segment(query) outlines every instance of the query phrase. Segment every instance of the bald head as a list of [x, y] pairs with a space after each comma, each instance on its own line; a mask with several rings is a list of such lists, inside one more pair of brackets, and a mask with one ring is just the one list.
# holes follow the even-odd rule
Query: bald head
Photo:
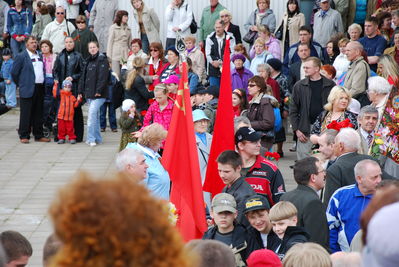
[[360, 253], [356, 252], [349, 252], [351, 253], [345, 252], [336, 252], [330, 256], [331, 259], [333, 264], [332, 267], [360, 267], [361, 265], [361, 257]]
[[346, 49], [346, 53], [348, 60], [353, 61], [354, 61], [359, 57], [362, 55], [363, 50], [363, 46], [360, 42], [356, 41], [351, 41], [347, 44]]

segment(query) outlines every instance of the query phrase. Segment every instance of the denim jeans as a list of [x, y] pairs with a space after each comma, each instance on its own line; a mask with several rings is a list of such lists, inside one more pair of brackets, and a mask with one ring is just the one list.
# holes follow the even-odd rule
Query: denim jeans
[[220, 87], [220, 77], [209, 76], [209, 80], [210, 86], [216, 86]]
[[16, 86], [14, 82], [12, 82], [9, 84], [5, 83], [5, 91], [6, 105], [10, 107], [16, 107], [17, 103], [16, 94]]
[[104, 103], [106, 99], [104, 98], [98, 98], [96, 99], [88, 99], [87, 102], [89, 105], [88, 113], [87, 126], [88, 131], [87, 135], [87, 139], [86, 142], [89, 143], [102, 143], [102, 138], [100, 133], [99, 112], [101, 107]]
[[10, 45], [12, 52], [13, 57], [14, 57], [22, 51], [25, 47], [25, 42], [23, 41], [19, 42], [12, 38], [11, 37]]
[[107, 125], [106, 121], [106, 117], [107, 109], [108, 107], [108, 111], [109, 125], [111, 129], [117, 129], [116, 114], [115, 110], [113, 106], [112, 102], [106, 102], [101, 106], [100, 111], [100, 125], [101, 129], [105, 129]]
[[149, 41], [147, 35], [148, 34], [145, 34], [141, 33], [142, 48], [143, 52], [147, 54], [148, 56], [149, 52]]

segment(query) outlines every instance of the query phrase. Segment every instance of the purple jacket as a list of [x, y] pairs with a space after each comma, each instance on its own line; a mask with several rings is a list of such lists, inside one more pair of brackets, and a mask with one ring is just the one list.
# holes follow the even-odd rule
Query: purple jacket
[[235, 68], [234, 68], [231, 73], [232, 86], [232, 90], [239, 88], [242, 88], [246, 90], [247, 92], [248, 80], [255, 75], [249, 70], [245, 68], [244, 67], [244, 72], [242, 78], [240, 76]]

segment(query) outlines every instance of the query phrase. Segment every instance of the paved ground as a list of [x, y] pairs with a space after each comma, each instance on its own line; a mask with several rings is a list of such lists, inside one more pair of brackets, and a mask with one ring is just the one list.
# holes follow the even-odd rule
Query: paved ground
[[[120, 132], [114, 134], [109, 130], [103, 135], [104, 144], [92, 148], [83, 143], [72, 145], [68, 144], [60, 145], [53, 142], [49, 143], [38, 143], [33, 141], [29, 144], [21, 144], [18, 139], [16, 130], [19, 118], [17, 111], [0, 116], [0, 232], [6, 230], [15, 230], [20, 232], [31, 241], [34, 251], [29, 266], [41, 266], [42, 247], [46, 238], [52, 231], [52, 226], [47, 213], [48, 207], [58, 189], [70, 180], [77, 170], [86, 170], [96, 175], [102, 175], [106, 173], [112, 173], [114, 169], [113, 161], [119, 145]], [[288, 147], [292, 144], [288, 144], [285, 148], [286, 157], [280, 160], [278, 164], [283, 174], [288, 189], [292, 189], [295, 185], [292, 176], [292, 171], [289, 167], [296, 156], [288, 151]]]

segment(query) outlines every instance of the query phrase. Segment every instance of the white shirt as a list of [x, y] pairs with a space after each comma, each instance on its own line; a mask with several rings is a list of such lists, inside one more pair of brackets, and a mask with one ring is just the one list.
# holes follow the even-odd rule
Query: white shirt
[[262, 241], [265, 248], [267, 248], [267, 242], [268, 234], [260, 233], [261, 235]]
[[44, 82], [44, 67], [42, 59], [41, 60], [39, 56], [36, 52], [35, 54], [28, 50], [27, 51], [29, 55], [30, 56], [34, 71], [35, 77], [35, 82], [36, 84], [40, 84]]

